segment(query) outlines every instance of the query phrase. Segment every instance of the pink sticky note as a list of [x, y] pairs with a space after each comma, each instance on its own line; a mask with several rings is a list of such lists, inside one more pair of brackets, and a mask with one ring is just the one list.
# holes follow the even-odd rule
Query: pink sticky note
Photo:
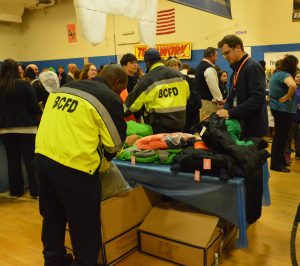
[[134, 165], [136, 164], [136, 158], [133, 154], [131, 157], [131, 164]]
[[205, 158], [207, 159], [203, 159], [203, 169], [206, 170], [211, 170], [211, 159]]
[[195, 170], [194, 176], [194, 180], [198, 182], [202, 181], [201, 180], [201, 175], [199, 170]]

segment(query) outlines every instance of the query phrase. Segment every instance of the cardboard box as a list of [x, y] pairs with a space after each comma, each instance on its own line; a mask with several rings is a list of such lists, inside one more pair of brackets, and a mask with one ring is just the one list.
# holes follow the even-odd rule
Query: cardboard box
[[224, 251], [229, 251], [236, 248], [236, 243], [238, 236], [238, 229], [235, 225], [231, 224], [228, 223], [225, 227], [221, 227], [223, 230], [222, 240], [221, 242], [220, 249], [221, 251], [219, 255], [219, 261], [222, 261]]
[[159, 258], [154, 257], [140, 252], [136, 250], [128, 256], [116, 264], [116, 266], [170, 266], [179, 265], [164, 260]]
[[154, 205], [160, 199], [160, 195], [152, 191], [146, 189], [141, 186], [138, 186], [130, 190], [117, 196], [110, 198], [101, 202], [101, 215], [102, 237], [104, 242], [108, 241], [138, 225], [143, 221]]
[[[98, 257], [98, 263], [105, 265], [112, 265], [114, 264], [132, 252], [137, 249], [138, 244], [137, 235], [138, 229], [138, 225], [132, 229], [109, 241], [103, 244]], [[70, 239], [69, 231], [66, 229], [65, 245], [68, 251], [72, 252], [72, 247]]]
[[193, 266], [212, 265], [215, 259], [215, 253], [219, 252], [222, 234], [221, 230], [217, 227], [218, 219], [217, 217], [205, 215], [198, 212], [183, 208], [178, 208], [174, 209], [168, 208], [154, 207], [139, 228], [139, 247], [141, 251], [167, 260], [176, 263], [183, 265]]
[[[101, 228], [103, 244], [99, 256], [98, 262], [105, 265], [112, 265], [136, 249], [138, 245], [137, 233], [138, 227], [150, 211], [155, 203], [160, 199], [160, 195], [156, 193], [146, 189], [141, 186], [138, 186], [117, 196], [113, 197], [101, 202]], [[69, 235], [68, 228], [66, 231], [65, 245], [67, 249], [72, 250], [72, 247]]]

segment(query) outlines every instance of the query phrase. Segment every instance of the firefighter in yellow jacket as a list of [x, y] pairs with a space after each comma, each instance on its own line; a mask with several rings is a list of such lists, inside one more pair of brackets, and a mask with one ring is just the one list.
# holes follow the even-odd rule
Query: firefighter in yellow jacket
[[97, 80], [72, 81], [49, 95], [36, 138], [36, 166], [40, 197], [39, 202], [40, 212], [43, 218], [42, 240], [44, 247], [43, 252], [46, 266], [70, 265], [69, 258], [66, 254], [64, 243], [66, 225], [68, 222], [75, 260], [72, 265], [86, 265], [93, 266], [97, 264], [101, 241], [100, 220], [100, 205], [101, 193], [99, 177], [99, 170], [101, 166], [101, 161], [108, 160], [110, 161], [121, 148], [126, 136], [126, 125], [124, 121], [123, 108], [119, 94], [127, 85], [127, 75], [122, 66], [114, 64], [106, 67], [103, 72], [102, 77]]
[[150, 124], [153, 128], [153, 133], [169, 133], [181, 131], [184, 128], [186, 120], [186, 107], [190, 92], [188, 84], [179, 71], [166, 67], [161, 61], [161, 57], [159, 51], [153, 48], [149, 48], [145, 53], [144, 58], [147, 68], [147, 74], [141, 78], [133, 90], [128, 96], [125, 102], [125, 116], [138, 111], [142, 110], [145, 123]]

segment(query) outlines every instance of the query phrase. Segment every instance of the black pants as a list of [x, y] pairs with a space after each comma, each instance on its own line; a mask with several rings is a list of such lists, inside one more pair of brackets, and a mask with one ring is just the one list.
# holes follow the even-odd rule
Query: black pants
[[28, 177], [30, 196], [37, 196], [38, 194], [37, 184], [34, 172], [34, 161], [35, 155], [34, 151], [35, 145], [35, 134], [8, 133], [1, 135], [1, 138], [5, 147], [8, 164], [8, 171], [10, 191], [10, 195], [15, 196], [20, 196], [24, 194], [24, 180], [22, 170], [22, 158], [25, 165]]
[[291, 127], [289, 133], [288, 141], [285, 152], [291, 154], [292, 150], [292, 142], [294, 139], [295, 152], [297, 157], [299, 157], [300, 155], [300, 122], [292, 122]]
[[44, 247], [43, 253], [45, 260], [45, 266], [63, 266], [67, 265], [65, 261], [66, 250], [64, 245], [66, 224], [68, 221], [73, 251], [76, 261], [75, 265], [88, 266], [96, 266], [101, 244], [100, 217], [100, 201], [101, 197], [99, 176], [98, 171], [92, 176], [88, 174], [62, 165], [44, 156], [38, 154], [36, 158], [36, 167], [40, 194], [40, 198], [39, 202], [40, 212], [43, 217], [42, 240]]
[[285, 161], [284, 156], [285, 148], [287, 144], [288, 140], [288, 136], [292, 121], [292, 118], [293, 114], [291, 113], [284, 112], [278, 111], [271, 109], [272, 114], [274, 118], [275, 132], [275, 133], [272, 144], [271, 155], [271, 163], [270, 167], [273, 168], [281, 168], [285, 166]]

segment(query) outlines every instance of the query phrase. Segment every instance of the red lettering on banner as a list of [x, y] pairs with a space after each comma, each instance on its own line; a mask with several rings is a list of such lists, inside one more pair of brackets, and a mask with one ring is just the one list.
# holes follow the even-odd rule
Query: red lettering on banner
[[181, 45], [180, 50], [180, 56], [182, 53], [183, 55], [187, 47], [187, 45]]
[[167, 56], [167, 47], [165, 46], [161, 46], [160, 50], [159, 50], [162, 57]]
[[[175, 56], [179, 58], [180, 59], [187, 59], [191, 58], [191, 44], [189, 43], [176, 43], [172, 44], [158, 44], [154, 47], [159, 51], [162, 58], [166, 59], [171, 56]], [[144, 55], [145, 51], [150, 47], [142, 45], [140, 46], [136, 46], [135, 49], [135, 54], [138, 60], [143, 60]]]
[[138, 57], [144, 57], [144, 54], [147, 49], [146, 47], [138, 47]]
[[175, 51], [174, 50], [174, 55], [178, 55], [180, 51], [180, 46], [178, 45], [176, 45], [174, 49]]
[[173, 46], [169, 46], [168, 49], [168, 54], [169, 56], [173, 56], [174, 52], [174, 47]]

